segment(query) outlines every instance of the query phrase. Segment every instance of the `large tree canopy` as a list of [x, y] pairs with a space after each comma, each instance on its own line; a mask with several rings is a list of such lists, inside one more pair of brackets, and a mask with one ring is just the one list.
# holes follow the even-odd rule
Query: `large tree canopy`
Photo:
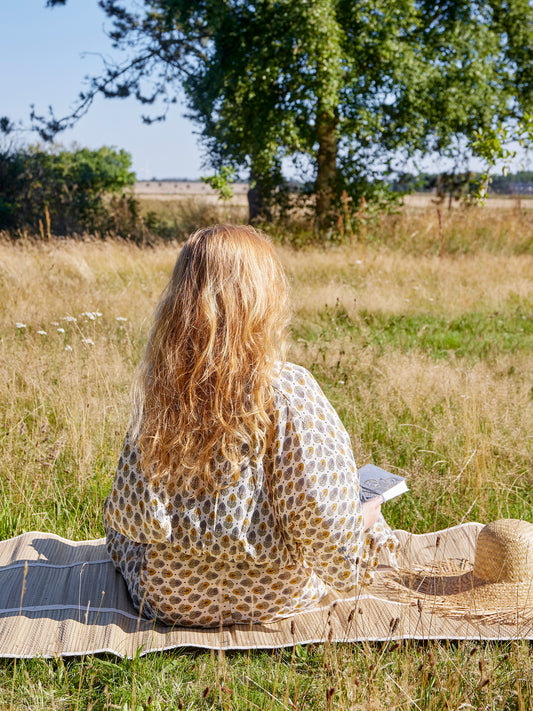
[[[99, 4], [111, 21], [110, 37], [123, 60], [107, 67], [82, 95], [74, 119], [87, 109], [97, 92], [109, 97], [136, 96], [143, 104], [184, 102], [201, 129], [208, 161], [215, 169], [227, 166], [246, 171], [255, 186], [250, 195], [251, 218], [266, 213], [274, 195], [283, 195], [282, 163], [286, 158], [312, 165], [318, 221], [326, 220], [343, 189], [356, 198], [372, 190], [375, 178], [396, 158], [434, 152], [445, 153], [459, 147], [476, 151], [481, 137], [503, 125], [516, 126], [533, 110], [533, 5], [530, 0], [395, 0], [145, 0], [134, 5], [127, 0], [100, 0]], [[66, 127], [69, 119], [44, 123], [44, 133]], [[48, 5], [65, 4], [66, 0], [48, 0]]]

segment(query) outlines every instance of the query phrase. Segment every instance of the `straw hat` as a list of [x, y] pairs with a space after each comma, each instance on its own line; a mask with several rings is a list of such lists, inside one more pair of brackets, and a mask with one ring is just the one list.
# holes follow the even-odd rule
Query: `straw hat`
[[393, 574], [386, 584], [388, 588], [396, 591], [400, 601], [419, 605], [419, 609], [426, 605], [436, 612], [451, 616], [505, 623], [515, 623], [519, 620], [533, 619], [533, 524], [518, 519], [501, 519], [488, 524], [480, 532], [476, 543], [474, 564], [464, 560], [448, 560], [406, 570], [400, 570]]

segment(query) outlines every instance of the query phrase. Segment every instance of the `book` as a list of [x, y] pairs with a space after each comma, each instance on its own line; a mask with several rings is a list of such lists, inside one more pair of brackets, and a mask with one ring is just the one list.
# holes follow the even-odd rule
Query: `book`
[[365, 502], [380, 495], [385, 502], [403, 493], [409, 491], [404, 477], [391, 473], [372, 464], [366, 464], [358, 470], [360, 481], [360, 501]]

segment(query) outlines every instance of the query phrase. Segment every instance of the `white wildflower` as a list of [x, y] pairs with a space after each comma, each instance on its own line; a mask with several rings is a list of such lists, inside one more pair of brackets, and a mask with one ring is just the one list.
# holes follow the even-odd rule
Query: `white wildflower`
[[359, 265], [363, 264], [362, 263], [362, 260], [357, 259], [355, 263]]
[[16, 328], [20, 329], [24, 329], [27, 328], [26, 324], [25, 324], [21, 322], [16, 322], [15, 324]]
[[73, 350], [72, 347], [70, 345], [66, 345], [65, 347], [65, 351], [73, 352], [71, 351]]
[[118, 316], [116, 317], [116, 321], [122, 322], [126, 322], [128, 319], [126, 317]]
[[61, 328], [57, 328], [57, 332], [60, 333], [65, 333], [65, 329], [60, 327]]
[[37, 334], [44, 336], [47, 336], [47, 332], [43, 330], [39, 330], [38, 329]]
[[95, 345], [93, 340], [89, 338], [82, 338], [82, 343], [89, 345]]
[[76, 317], [70, 316], [62, 317], [62, 320], [64, 320], [68, 322], [77, 322], [77, 321]]
[[59, 326], [59, 322], [52, 321], [51, 324], [51, 325], [55, 326]]
[[102, 313], [98, 311], [93, 311], [95, 312], [84, 312], [80, 315], [84, 316], [90, 320], [94, 320], [93, 321], [102, 316]]

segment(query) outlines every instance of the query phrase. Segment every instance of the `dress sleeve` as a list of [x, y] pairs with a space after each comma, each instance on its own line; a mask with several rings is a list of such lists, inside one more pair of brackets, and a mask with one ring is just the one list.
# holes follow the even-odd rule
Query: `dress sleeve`
[[273, 495], [277, 512], [290, 549], [296, 552], [300, 561], [312, 568], [322, 580], [338, 590], [349, 593], [359, 582], [372, 577], [380, 549], [386, 544], [391, 550], [395, 545], [395, 538], [382, 518], [371, 531], [364, 531], [362, 506], [359, 497], [359, 481], [349, 437], [337, 414], [312, 376], [299, 367], [286, 389], [284, 403], [277, 411], [276, 440], [274, 444]]
[[127, 434], [119, 461], [111, 492], [104, 503], [103, 512], [103, 523], [107, 534], [112, 529], [135, 542], [144, 543], [167, 542], [171, 539], [171, 519], [164, 498], [158, 488], [149, 484], [139, 464], [139, 457], [137, 449], [131, 442]]

